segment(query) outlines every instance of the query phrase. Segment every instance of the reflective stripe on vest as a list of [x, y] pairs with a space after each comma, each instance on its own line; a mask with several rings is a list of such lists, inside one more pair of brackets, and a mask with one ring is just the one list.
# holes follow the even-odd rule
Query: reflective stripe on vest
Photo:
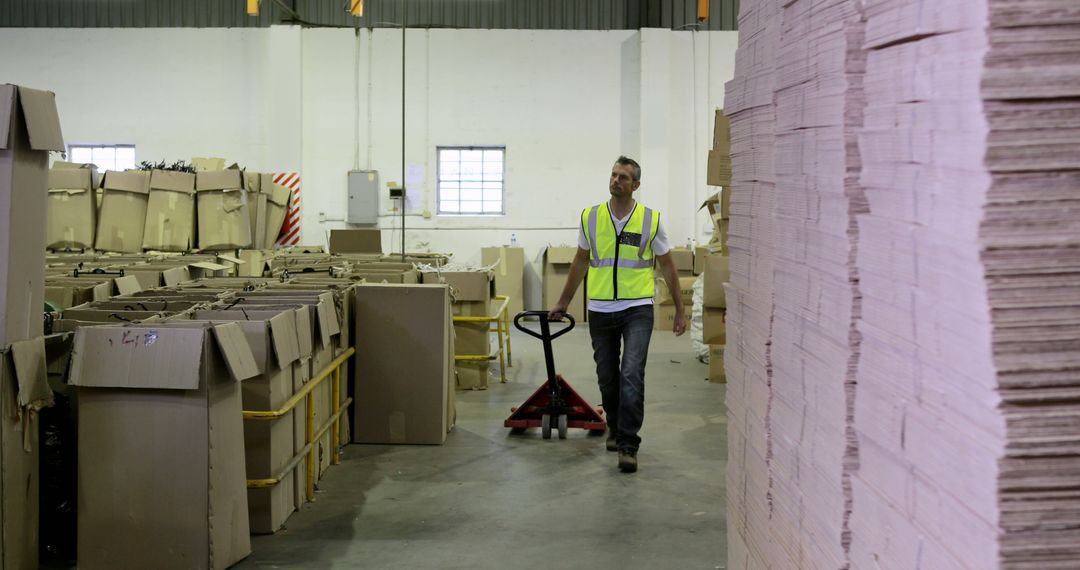
[[659, 217], [650, 209], [637, 204], [621, 233], [617, 234], [606, 202], [582, 212], [581, 220], [590, 248], [590, 262], [588, 274], [588, 295], [591, 300], [622, 300], [652, 298], [655, 292], [654, 260], [651, 245], [658, 229]]

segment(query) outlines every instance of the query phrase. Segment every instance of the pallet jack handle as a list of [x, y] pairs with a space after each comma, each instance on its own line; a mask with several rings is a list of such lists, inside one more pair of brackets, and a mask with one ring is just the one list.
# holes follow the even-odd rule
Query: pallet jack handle
[[[552, 334], [547, 311], [537, 311], [524, 311], [514, 316], [514, 326], [523, 332], [541, 340], [544, 348], [546, 368], [549, 381], [553, 387], [557, 386], [552, 347], [552, 341], [573, 329], [576, 323], [575, 319], [569, 314], [564, 315], [564, 319], [570, 321], [568, 326]], [[521, 325], [521, 320], [527, 317], [538, 317], [540, 324], [540, 333]]]

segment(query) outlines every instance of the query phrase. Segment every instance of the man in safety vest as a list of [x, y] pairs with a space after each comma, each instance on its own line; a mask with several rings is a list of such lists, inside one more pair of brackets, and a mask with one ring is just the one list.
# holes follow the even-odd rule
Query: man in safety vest
[[549, 319], [558, 320], [566, 313], [568, 304], [587, 272], [588, 318], [600, 390], [609, 428], [606, 446], [609, 451], [618, 451], [618, 468], [626, 473], [637, 470], [637, 452], [641, 439], [638, 434], [643, 422], [644, 406], [644, 373], [654, 320], [653, 303], [655, 284], [654, 262], [658, 264], [676, 308], [673, 332], [679, 336], [686, 331], [686, 318], [675, 267], [670, 254], [670, 247], [659, 213], [636, 202], [632, 194], [640, 187], [641, 169], [636, 161], [621, 155], [613, 166], [609, 184], [610, 200], [582, 211], [577, 253], [571, 265], [566, 285], [557, 303], [549, 310]]

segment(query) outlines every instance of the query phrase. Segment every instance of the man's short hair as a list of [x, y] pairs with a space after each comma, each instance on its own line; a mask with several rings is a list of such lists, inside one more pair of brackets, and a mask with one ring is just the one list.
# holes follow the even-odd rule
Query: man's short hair
[[641, 177], [641, 167], [636, 161], [628, 157], [621, 155], [615, 160], [616, 164], [631, 166], [632, 168], [632, 175], [633, 181], [640, 181]]

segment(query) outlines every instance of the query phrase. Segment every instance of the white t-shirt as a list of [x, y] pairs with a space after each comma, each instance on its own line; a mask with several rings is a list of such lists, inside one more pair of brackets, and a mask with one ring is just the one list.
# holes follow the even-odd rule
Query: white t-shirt
[[[624, 310], [632, 307], [653, 304], [653, 298], [645, 299], [621, 300], [610, 301], [596, 300], [589, 299], [588, 304], [588, 310], [596, 312], [610, 313]], [[654, 256], [666, 255], [671, 249], [662, 222], [658, 222], [658, 231], [652, 241], [651, 248]], [[583, 250], [592, 252], [583, 228], [579, 228], [578, 247]], [[631, 208], [631, 212], [621, 219], [612, 218], [617, 233], [621, 233], [633, 212]]]

